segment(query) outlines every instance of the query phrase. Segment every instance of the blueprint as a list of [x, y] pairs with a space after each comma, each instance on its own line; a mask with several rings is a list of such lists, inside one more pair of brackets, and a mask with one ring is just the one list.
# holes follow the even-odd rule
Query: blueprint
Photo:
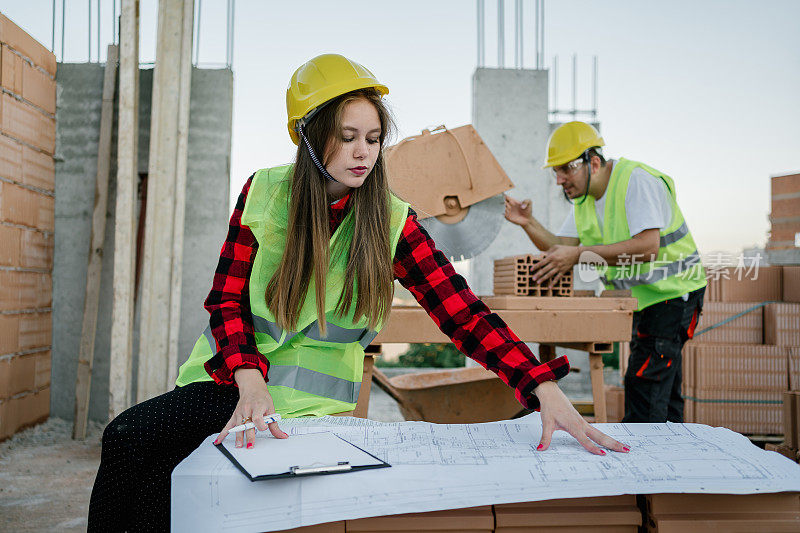
[[[212, 444], [213, 434], [172, 473], [172, 527], [174, 531], [273, 531], [333, 521], [385, 515], [560, 498], [670, 492], [746, 493], [800, 491], [800, 466], [776, 453], [760, 450], [745, 437], [730, 430], [695, 424], [595, 424], [598, 429], [631, 447], [630, 454], [608, 452], [604, 457], [590, 454], [565, 432], [556, 432], [549, 450], [536, 452], [542, 429], [538, 412], [518, 420], [491, 423], [446, 425], [421, 422], [383, 423], [347, 417], [330, 417], [283, 420], [280, 427], [291, 435], [329, 430], [392, 465], [388, 468], [330, 476], [250, 482]], [[271, 439], [270, 433], [258, 433], [257, 439]]]

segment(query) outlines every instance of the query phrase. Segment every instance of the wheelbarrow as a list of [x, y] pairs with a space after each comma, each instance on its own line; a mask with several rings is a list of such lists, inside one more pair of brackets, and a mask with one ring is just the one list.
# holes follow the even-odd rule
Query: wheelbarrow
[[503, 382], [492, 372], [480, 367], [460, 368], [397, 376], [390, 378], [378, 368], [373, 367], [373, 381], [396, 401], [405, 419], [442, 423], [475, 423], [511, 419], [530, 413], [515, 398], [514, 391]]

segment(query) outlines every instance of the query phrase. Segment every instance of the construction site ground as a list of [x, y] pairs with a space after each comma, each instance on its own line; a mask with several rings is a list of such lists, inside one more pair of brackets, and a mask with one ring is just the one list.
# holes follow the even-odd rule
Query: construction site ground
[[[87, 526], [87, 510], [91, 491], [99, 463], [103, 425], [90, 421], [85, 441], [71, 440], [72, 422], [61, 419], [52, 418], [41, 424], [27, 429], [0, 444], [0, 531], [26, 532], [31, 531], [85, 531]], [[395, 401], [374, 385], [370, 394], [369, 419], [381, 421], [402, 421], [403, 417]], [[562, 380], [562, 387], [569, 396], [588, 399], [576, 379]], [[619, 372], [606, 368], [606, 383], [619, 384]], [[392, 368], [383, 370], [390, 375], [431, 369]]]

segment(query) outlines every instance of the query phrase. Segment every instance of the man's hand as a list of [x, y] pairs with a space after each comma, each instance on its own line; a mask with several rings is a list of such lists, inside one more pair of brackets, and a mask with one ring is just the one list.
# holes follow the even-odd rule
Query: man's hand
[[526, 199], [521, 202], [506, 195], [504, 195], [505, 210], [504, 215], [507, 220], [519, 226], [525, 226], [532, 219], [532, 203], [530, 199]]
[[534, 275], [533, 280], [540, 285], [545, 283], [550, 279], [549, 286], [553, 287], [563, 275], [571, 270], [573, 266], [579, 262], [581, 250], [579, 246], [555, 245], [542, 254], [542, 259], [533, 266]]

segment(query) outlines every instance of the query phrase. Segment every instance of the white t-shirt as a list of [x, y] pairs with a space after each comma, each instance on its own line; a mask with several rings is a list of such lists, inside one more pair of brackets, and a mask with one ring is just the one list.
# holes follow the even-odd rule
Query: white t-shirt
[[[656, 228], [660, 230], [668, 226], [672, 217], [671, 202], [667, 188], [663, 180], [652, 175], [640, 167], [636, 167], [631, 174], [625, 201], [627, 219], [631, 237], [647, 229]], [[578, 234], [574, 214], [574, 209], [570, 209], [568, 215], [557, 234], [559, 236], [577, 238]], [[594, 201], [599, 225], [602, 232], [604, 215], [606, 194]], [[615, 164], [615, 160], [610, 160]]]

